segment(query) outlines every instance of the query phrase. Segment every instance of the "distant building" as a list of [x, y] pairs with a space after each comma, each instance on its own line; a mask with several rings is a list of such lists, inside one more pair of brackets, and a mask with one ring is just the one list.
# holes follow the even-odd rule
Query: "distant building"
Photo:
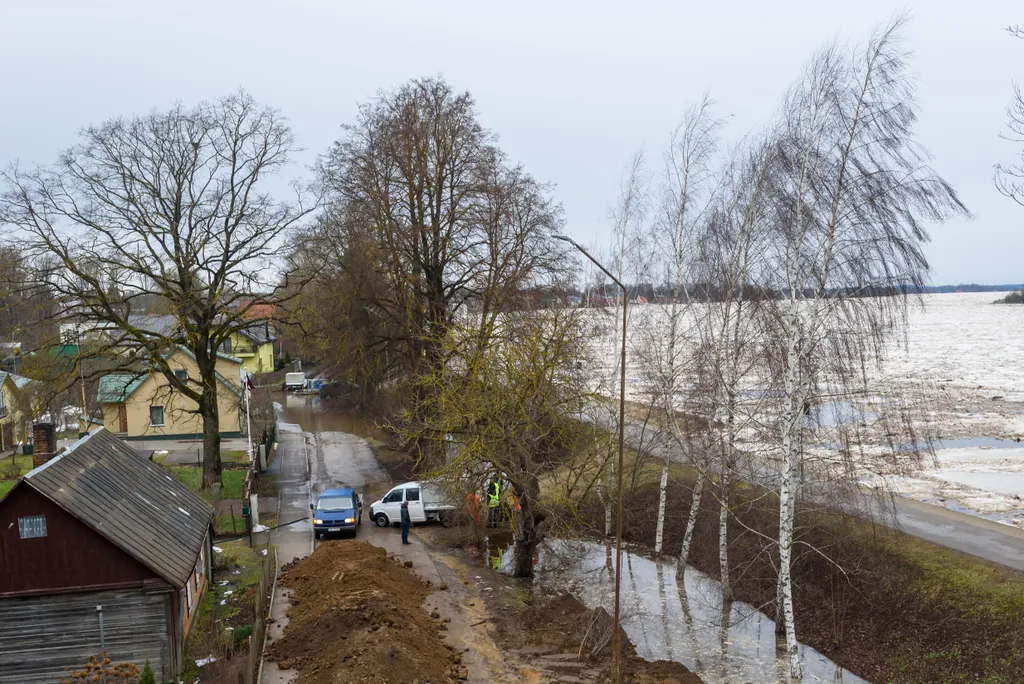
[[277, 337], [268, 322], [260, 322], [234, 333], [224, 345], [221, 351], [234, 356], [242, 360], [242, 367], [251, 374], [269, 373], [275, 371], [275, 354], [274, 345]]
[[[197, 412], [197, 404], [172, 388], [163, 373], [147, 370], [136, 372], [121, 372], [108, 375], [100, 378], [97, 401], [102, 410], [104, 427], [111, 432], [129, 439], [163, 439], [202, 438], [203, 426], [202, 418]], [[241, 436], [241, 401], [242, 395], [240, 373], [242, 359], [221, 354], [217, 360], [219, 430], [222, 437]], [[177, 376], [198, 381], [199, 371], [193, 354], [184, 347], [178, 347], [165, 355]]]
[[32, 380], [4, 371], [0, 371], [0, 456], [10, 450], [18, 443], [24, 443], [28, 441], [29, 422], [32, 418], [29, 411], [29, 403], [25, 391]]
[[29, 472], [0, 502], [0, 683], [52, 684], [67, 676], [66, 668], [80, 668], [103, 649], [114, 662], [134, 662], [141, 668], [148, 657], [158, 681], [179, 681], [183, 645], [210, 577], [212, 507], [160, 467], [139, 457], [134, 451], [108, 431], [101, 430], [78, 441], [69, 450]]

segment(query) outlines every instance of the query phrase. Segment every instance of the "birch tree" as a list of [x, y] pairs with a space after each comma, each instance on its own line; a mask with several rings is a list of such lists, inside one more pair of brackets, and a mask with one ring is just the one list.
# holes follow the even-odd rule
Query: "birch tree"
[[774, 303], [783, 404], [780, 411], [781, 467], [779, 482], [779, 591], [790, 673], [795, 678], [802, 676], [797, 647], [791, 573], [795, 512], [802, 455], [799, 438], [804, 425], [805, 407], [817, 399], [814, 393], [823, 369], [829, 368], [833, 383], [860, 376], [866, 367], [884, 358], [884, 344], [904, 318], [909, 294], [921, 291], [928, 267], [921, 248], [927, 237], [925, 222], [967, 213], [952, 187], [927, 167], [927, 157], [914, 140], [916, 113], [913, 84], [899, 34], [906, 20], [899, 18], [875, 32], [864, 46], [847, 53], [832, 44], [817, 54], [785, 98], [773, 160], [775, 222], [772, 237], [771, 289], [782, 294]]
[[[713, 102], [706, 96], [685, 113], [672, 134], [664, 156], [665, 165], [658, 216], [643, 236], [644, 244], [650, 245], [651, 263], [643, 265], [645, 271], [667, 285], [669, 301], [667, 307], [656, 309], [649, 315], [638, 348], [652, 403], [660, 409], [671, 445], [685, 448], [690, 442], [690, 431], [680, 413], [680, 402], [694, 369], [686, 357], [686, 315], [689, 311], [686, 286], [691, 264], [689, 250], [691, 235], [703, 220], [713, 195], [715, 156], [718, 144], [718, 132], [722, 122], [713, 114]], [[665, 447], [662, 451], [662, 465], [659, 486], [659, 502], [654, 549], [656, 554], [662, 553], [670, 463], [673, 450]], [[685, 548], [681, 563], [684, 568], [703, 485], [704, 470], [697, 467], [697, 480], [693, 494], [693, 514], [688, 521]]]

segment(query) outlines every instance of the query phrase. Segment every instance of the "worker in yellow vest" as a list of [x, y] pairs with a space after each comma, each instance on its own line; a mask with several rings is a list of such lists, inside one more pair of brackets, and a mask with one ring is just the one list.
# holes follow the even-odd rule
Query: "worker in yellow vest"
[[492, 479], [489, 485], [487, 493], [488, 495], [488, 514], [489, 524], [493, 526], [497, 524], [500, 512], [501, 485], [500, 480]]

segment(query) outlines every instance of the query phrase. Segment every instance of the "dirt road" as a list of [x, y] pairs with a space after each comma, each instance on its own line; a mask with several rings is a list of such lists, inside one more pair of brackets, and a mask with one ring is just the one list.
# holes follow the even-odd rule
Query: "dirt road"
[[[363, 519], [356, 537], [385, 549], [388, 555], [411, 564], [417, 575], [435, 589], [426, 596], [423, 607], [427, 614], [437, 613], [445, 625], [444, 641], [461, 655], [470, 682], [519, 682], [524, 680], [517, 667], [507, 663], [491, 634], [492, 626], [479, 590], [470, 579], [467, 568], [454, 562], [436, 562], [435, 557], [445, 555], [427, 548], [415, 530], [410, 536], [411, 546], [402, 546], [398, 528], [377, 529], [368, 519], [368, 505], [391, 485], [365, 440], [333, 428], [342, 427], [337, 417], [314, 410], [311, 399], [291, 397], [282, 417], [277, 457], [273, 468], [281, 488], [281, 521], [286, 522], [294, 514], [307, 516], [312, 495], [332, 485], [349, 486], [359, 491], [365, 502]], [[278, 546], [281, 565], [308, 556], [316, 546], [309, 520], [273, 530], [272, 541]], [[286, 617], [292, 592], [282, 584], [276, 593], [269, 637], [271, 642], [282, 639], [288, 622]], [[266, 663], [262, 680], [263, 684], [285, 684], [296, 681], [297, 670], [283, 670], [277, 663]]]

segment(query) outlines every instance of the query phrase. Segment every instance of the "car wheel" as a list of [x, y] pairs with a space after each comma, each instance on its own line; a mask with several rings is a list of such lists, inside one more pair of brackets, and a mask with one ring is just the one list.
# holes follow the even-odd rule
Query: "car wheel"
[[448, 528], [452, 526], [454, 521], [451, 512], [447, 511], [442, 511], [439, 516], [440, 523], [444, 528]]
[[389, 526], [390, 522], [386, 514], [382, 513], [378, 513], [374, 518], [375, 524], [379, 527], [384, 528]]

